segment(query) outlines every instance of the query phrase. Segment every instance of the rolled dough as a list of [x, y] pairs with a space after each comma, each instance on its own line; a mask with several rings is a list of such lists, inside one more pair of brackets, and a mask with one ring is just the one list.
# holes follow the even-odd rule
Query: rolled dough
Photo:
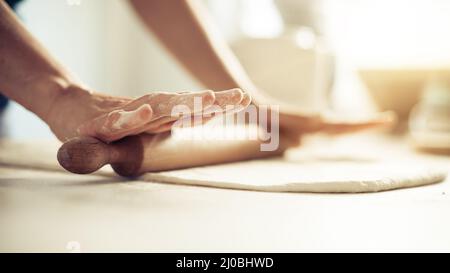
[[[427, 164], [412, 157], [408, 158], [357, 159], [340, 155], [332, 156], [333, 151], [327, 151], [327, 157], [325, 158], [313, 153], [307, 153], [279, 158], [241, 162], [145, 174], [139, 179], [151, 182], [161, 182], [235, 189], [280, 192], [310, 192], [343, 193], [374, 192], [425, 185], [439, 182], [445, 179], [447, 170]], [[60, 143], [15, 142], [6, 140], [0, 140], [0, 165], [60, 171], [64, 171], [56, 161], [56, 152]], [[115, 176], [110, 167], [105, 167], [96, 174], [107, 176]]]

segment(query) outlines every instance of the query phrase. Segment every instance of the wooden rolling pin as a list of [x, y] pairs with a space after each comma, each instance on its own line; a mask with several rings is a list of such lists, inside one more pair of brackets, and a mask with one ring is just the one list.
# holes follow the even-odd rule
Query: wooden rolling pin
[[245, 160], [279, 154], [281, 149], [274, 152], [260, 152], [260, 146], [261, 142], [257, 140], [187, 140], [170, 137], [170, 133], [165, 134], [129, 136], [119, 141], [107, 144], [95, 138], [89, 137], [76, 137], [63, 144], [59, 150], [57, 157], [61, 166], [70, 172], [80, 174], [88, 174], [94, 172], [109, 163], [117, 174], [127, 177], [135, 177], [147, 172], [161, 171], [214, 164]]

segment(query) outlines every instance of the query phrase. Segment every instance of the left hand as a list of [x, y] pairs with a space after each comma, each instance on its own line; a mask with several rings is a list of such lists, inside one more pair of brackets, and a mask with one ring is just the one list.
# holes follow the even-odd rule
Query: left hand
[[[319, 133], [323, 133], [333, 135], [351, 133], [373, 128], [390, 126], [395, 122], [396, 118], [392, 112], [388, 112], [378, 113], [370, 118], [350, 120], [350, 119], [333, 119], [328, 116], [319, 114], [315, 115], [308, 115], [296, 113], [293, 111], [288, 111], [281, 105], [278, 113], [279, 117], [279, 131], [280, 135], [281, 149], [298, 146], [301, 144], [301, 137], [306, 134]], [[252, 102], [256, 105], [268, 105], [272, 104], [269, 98], [264, 96], [264, 103], [262, 104], [260, 99]], [[271, 112], [267, 114], [269, 124], [270, 123]]]
[[290, 147], [300, 145], [302, 136], [306, 134], [319, 133], [323, 133], [333, 135], [352, 133], [368, 129], [392, 125], [395, 120], [395, 115], [390, 112], [379, 113], [373, 117], [367, 119], [356, 121], [343, 119], [341, 120], [334, 120], [322, 115], [310, 116], [305, 116], [297, 114], [284, 113], [280, 112], [279, 115], [280, 135], [280, 139], [286, 141]]

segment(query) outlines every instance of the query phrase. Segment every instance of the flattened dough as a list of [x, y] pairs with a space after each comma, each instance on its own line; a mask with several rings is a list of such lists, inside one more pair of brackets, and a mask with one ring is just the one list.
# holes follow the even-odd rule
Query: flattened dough
[[[433, 167], [426, 163], [408, 158], [388, 160], [390, 159], [353, 160], [349, 158], [335, 157], [322, 158], [311, 154], [298, 157], [289, 157], [241, 162], [146, 174], [139, 179], [144, 181], [195, 185], [224, 188], [250, 190], [281, 192], [316, 192], [339, 193], [373, 192], [425, 185], [439, 182], [445, 179], [447, 170]], [[2, 140], [0, 144], [0, 165], [62, 171], [56, 160], [56, 152], [59, 144], [20, 143]], [[108, 176], [114, 175], [111, 169], [108, 167], [101, 170], [97, 174]]]
[[426, 166], [412, 165], [405, 163], [387, 163], [374, 162], [354, 163], [334, 161], [314, 162], [291, 162], [281, 159], [273, 159], [269, 160], [258, 160], [236, 163], [202, 167], [148, 174], [144, 176], [146, 180], [215, 187], [278, 192], [310, 192], [339, 193], [374, 192], [430, 184], [442, 181], [445, 177], [445, 173], [437, 170], [433, 170]]

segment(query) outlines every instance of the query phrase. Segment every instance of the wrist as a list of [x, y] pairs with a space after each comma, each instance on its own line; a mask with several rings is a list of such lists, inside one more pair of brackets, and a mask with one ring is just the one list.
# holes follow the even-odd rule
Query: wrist
[[[62, 98], [66, 97], [75, 90], [82, 90], [82, 89], [68, 80], [61, 77], [51, 77], [44, 77], [27, 81], [25, 86], [27, 95], [23, 101], [19, 103], [34, 113], [40, 118], [47, 123], [49, 120], [54, 107], [61, 103]], [[88, 94], [88, 91], [83, 91]]]
[[[92, 95], [89, 90], [77, 84], [70, 83], [61, 79], [55, 78], [48, 81], [42, 86], [47, 92], [48, 99], [45, 106], [43, 106], [44, 112], [38, 115], [50, 128], [60, 140], [64, 140], [59, 136], [73, 136], [74, 132], [65, 130], [64, 128], [71, 128], [75, 126], [74, 124], [79, 123], [78, 118], [82, 118], [82, 114], [86, 112], [81, 109], [84, 107], [90, 107], [92, 100]], [[64, 126], [66, 125], [72, 125], [70, 126]]]

